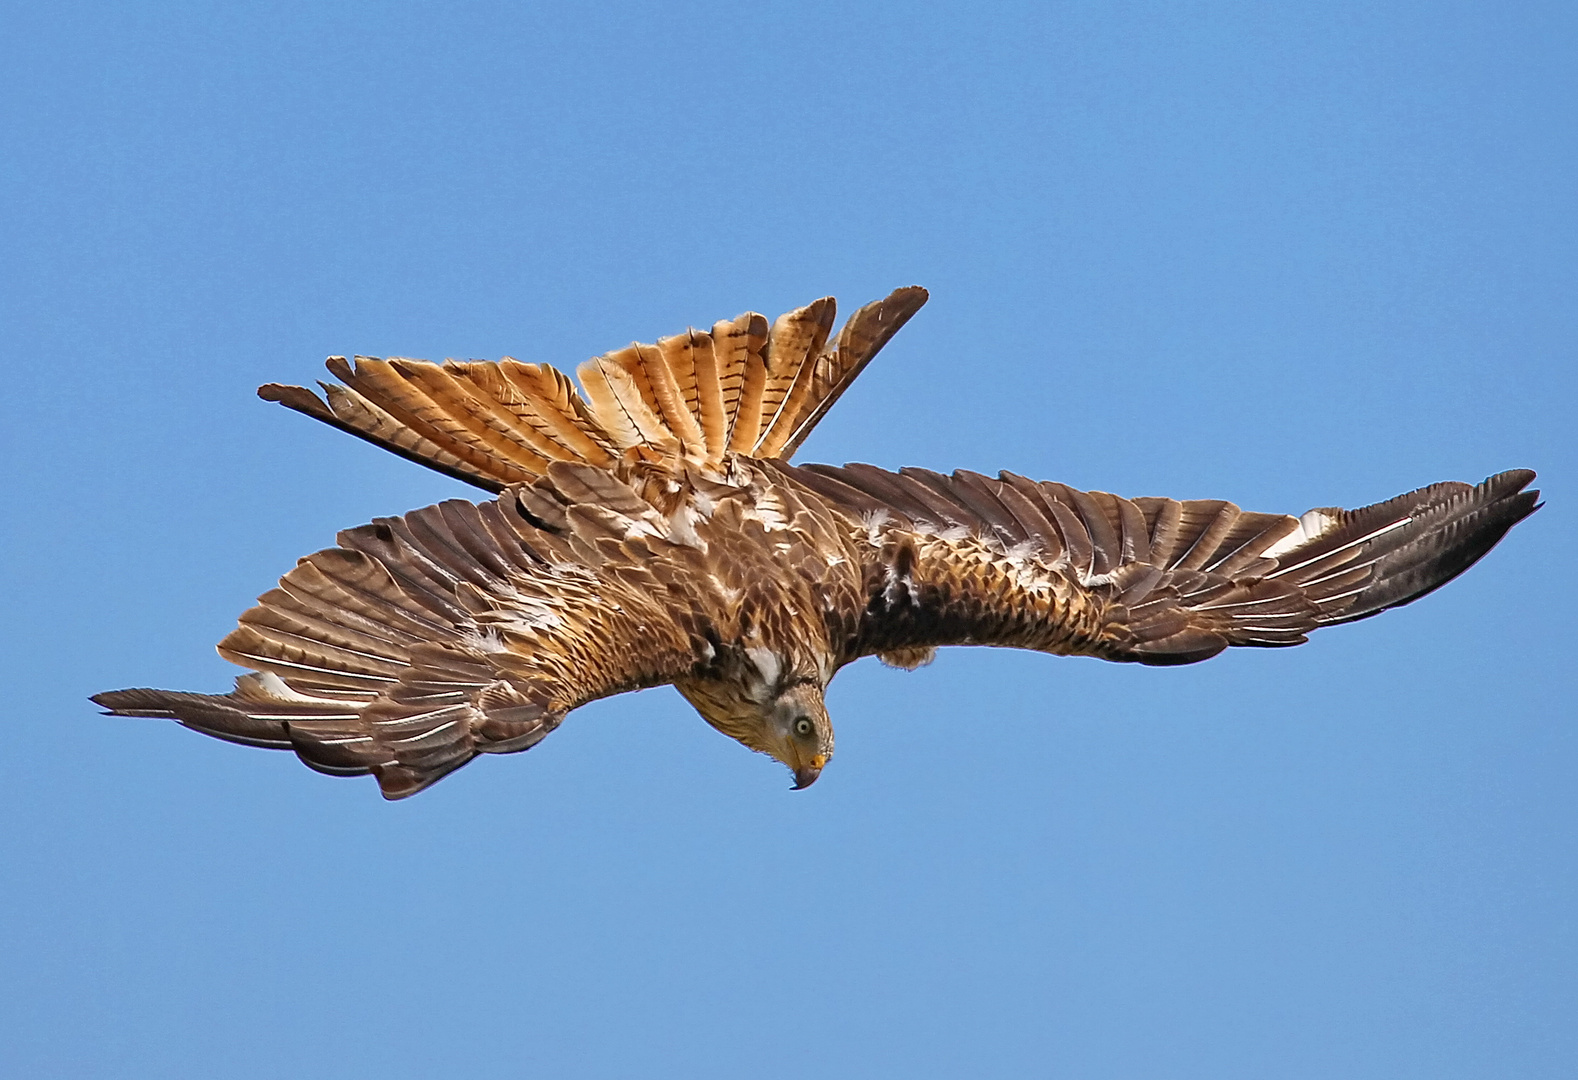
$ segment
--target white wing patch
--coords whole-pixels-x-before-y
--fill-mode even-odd
[[[1262,552],[1262,556],[1268,558],[1277,558],[1283,554],[1319,537],[1335,525],[1338,520],[1335,516],[1318,509],[1313,509],[1300,516],[1298,526],[1294,530],[1271,545]]]

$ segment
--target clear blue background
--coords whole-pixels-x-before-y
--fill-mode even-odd
[[[1567,1077],[1578,1074],[1578,753],[1573,677],[1578,16],[1568,3],[754,4],[313,3],[6,4],[0,56],[6,760],[0,804],[0,1074],[22,1077]],[[713,733],[668,689],[588,706],[530,755],[483,760],[409,803],[160,722],[100,718],[87,694],[132,685],[223,691],[233,672],[211,649],[256,594],[340,529],[467,490],[252,396],[262,381],[310,382],[328,353],[521,358],[570,366],[597,352],[752,309],[771,315],[831,291],[852,307],[910,282],[935,296],[804,447],[803,459],[1013,471],[1121,493],[1228,498],[1260,511],[1370,502],[1425,483],[1530,465],[1551,502],[1462,580],[1421,603],[1287,651],[1247,651],[1178,671],[959,649],[912,676],[858,664],[831,689],[840,755],[816,789],[791,795],[783,769]]]

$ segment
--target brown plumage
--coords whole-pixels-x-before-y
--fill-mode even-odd
[[[835,303],[828,297],[769,322],[756,313],[592,359],[578,369],[585,397],[557,370],[536,364],[330,358],[323,399],[300,387],[269,384],[259,394],[499,496],[477,505],[458,499],[340,533],[337,546],[301,560],[219,645],[220,655],[250,670],[223,696],[136,689],[95,696],[112,714],[166,717],[225,740],[291,750],[320,772],[375,775],[386,798],[406,797],[481,754],[532,747],[581,703],[628,690],[671,683],[720,731],[788,765],[799,788],[814,782],[835,749],[822,691],[841,666],[868,654],[905,669],[928,663],[939,645],[999,645],[1160,665],[1199,662],[1229,647],[1298,645],[1313,630],[1410,602],[1460,574],[1538,505],[1529,470],[1499,473],[1480,484],[1441,483],[1356,511],[1317,509],[1300,516],[1243,512],[1228,501],[1129,499],[1021,477],[786,463],[819,419],[927,297],[910,287],[861,309],[830,339]]]

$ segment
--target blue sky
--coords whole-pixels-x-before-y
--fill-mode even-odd
[[[1578,746],[1571,651],[1578,161],[1578,15],[1560,4],[755,4],[363,4],[7,4],[0,53],[0,316],[9,762],[0,807],[0,1072],[15,1076],[922,1077],[1569,1077],[1578,1065]],[[1257,511],[1368,503],[1432,481],[1532,466],[1551,503],[1465,577],[1422,602],[1287,651],[1248,651],[1169,671],[987,650],[955,650],[916,674],[855,665],[831,689],[840,756],[814,790],[791,795],[781,768],[707,729],[669,689],[590,705],[529,755],[483,760],[408,803],[159,722],[100,718],[87,694],[132,685],[222,691],[234,672],[211,647],[275,578],[342,528],[469,490],[253,397],[260,382],[310,382],[329,353],[526,359],[560,364],[754,308],[771,315],[832,292],[848,309],[911,282],[934,297],[827,418],[801,459],[1016,472],[1119,493],[1228,498]]]

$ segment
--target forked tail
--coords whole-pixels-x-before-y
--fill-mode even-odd
[[[540,478],[553,460],[579,462],[612,469],[622,463],[686,460],[715,469],[729,452],[787,460],[866,365],[928,298],[925,289],[911,286],[859,309],[829,342],[836,304],[830,296],[769,322],[756,312],[648,344],[638,344],[588,360],[578,370],[585,397],[564,374],[549,366],[513,360],[434,363],[400,358],[331,357],[326,365],[345,385],[322,383],[324,399],[302,387],[268,383],[259,394],[412,460],[492,492]]]

